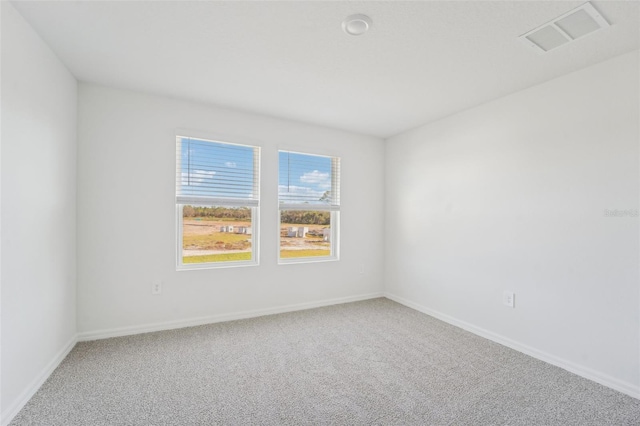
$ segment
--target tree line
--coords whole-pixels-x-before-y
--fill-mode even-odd
[[[306,211],[290,210],[281,211],[281,223],[302,224],[330,225],[330,212],[324,211]]]
[[[199,217],[203,218],[236,219],[249,221],[251,218],[251,209],[247,207],[209,207],[185,205],[183,208],[183,217],[188,218],[192,218]],[[311,211],[285,210],[281,212],[281,223],[322,225],[330,225],[330,212],[324,211]]]
[[[229,218],[243,220],[251,220],[251,209],[247,207],[208,207],[185,205],[183,208],[183,217],[195,217],[218,218]]]

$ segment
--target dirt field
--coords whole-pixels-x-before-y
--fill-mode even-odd
[[[280,230],[280,245],[281,251],[306,250],[323,250],[325,251],[330,248],[330,243],[323,241],[322,230],[328,226],[324,225],[309,225],[287,224],[282,224]],[[306,237],[287,237],[288,227],[309,227],[309,232]]]
[[[234,227],[239,226],[250,226],[251,222],[233,222],[229,221],[207,220],[199,220],[196,218],[183,218],[183,236],[192,235],[206,235],[220,232],[220,227],[223,226],[233,225]]]
[[[197,218],[183,218],[183,258],[189,258],[222,254],[241,253],[251,253],[251,235],[235,233],[235,229],[239,227],[250,227],[251,223],[247,221],[210,220]],[[330,243],[323,240],[322,232],[326,225],[313,225],[281,224],[280,233],[280,243],[281,257],[304,257],[329,255]],[[288,227],[300,227],[305,226],[310,229],[305,237],[287,237]],[[222,226],[234,226],[234,232],[221,232]],[[299,256],[292,252],[300,252]]]
[[[204,256],[227,253],[242,253],[251,252],[251,235],[232,232],[221,232],[221,226],[233,226],[235,230],[239,227],[248,227],[252,224],[246,221],[240,222],[216,220],[198,220],[198,218],[185,218],[183,221],[183,257]]]

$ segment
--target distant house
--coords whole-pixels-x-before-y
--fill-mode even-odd
[[[238,234],[245,234],[250,235],[252,234],[252,230],[251,227],[243,226],[239,226],[235,228],[235,233]]]
[[[323,241],[328,242],[330,242],[330,238],[331,232],[330,228],[325,228],[322,230],[323,240]]]
[[[307,227],[289,227],[287,231],[287,237],[291,237],[304,238],[307,234],[309,232],[309,228]]]
[[[234,226],[232,225],[222,225],[220,228],[220,232],[226,232],[233,233],[234,231]]]

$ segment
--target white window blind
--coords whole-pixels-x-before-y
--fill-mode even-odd
[[[177,140],[176,191],[176,202],[180,204],[203,205],[214,205],[257,207],[259,203],[259,172],[260,148],[251,146],[225,143],[207,140],[178,136]]]
[[[332,157],[306,154],[287,151],[279,151],[279,187],[278,194],[280,210],[315,210],[336,211],[340,210],[340,161],[339,157]]]

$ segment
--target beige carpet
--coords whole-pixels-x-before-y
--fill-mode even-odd
[[[640,401],[474,335],[386,299],[374,300],[252,319],[78,344],[10,425],[383,425],[640,425]]]

